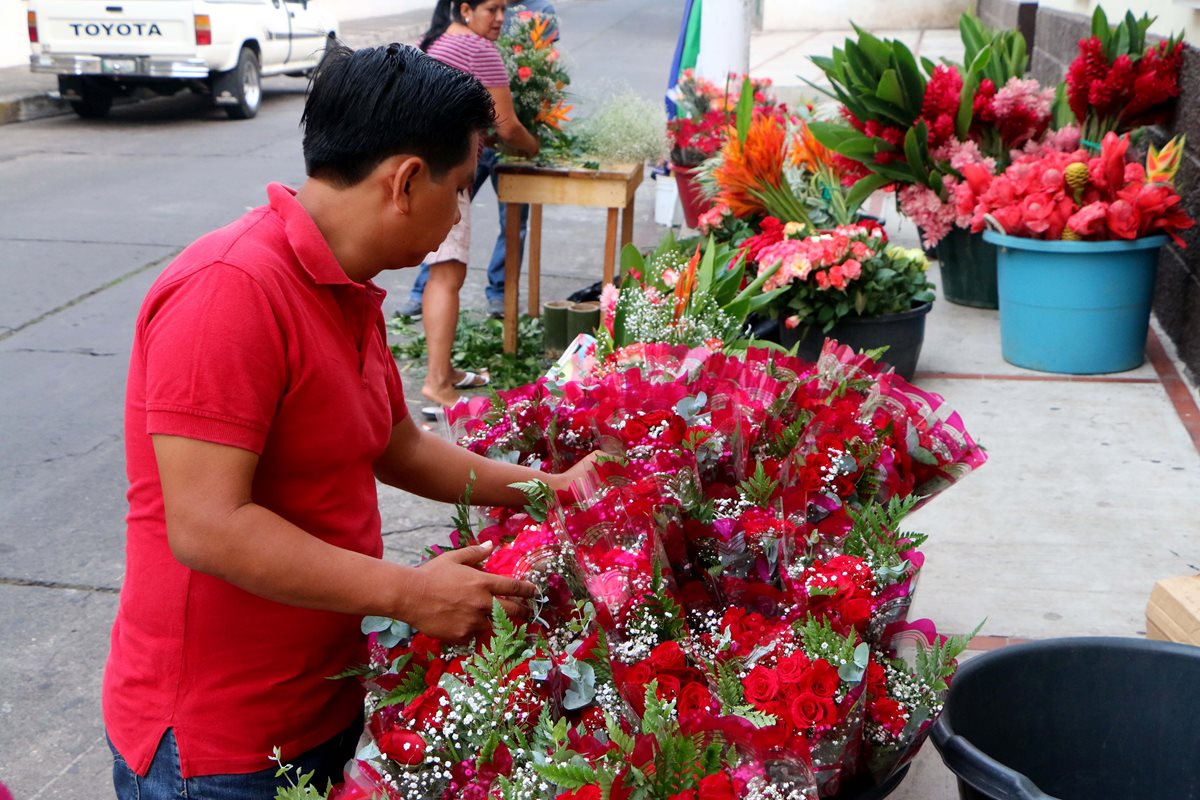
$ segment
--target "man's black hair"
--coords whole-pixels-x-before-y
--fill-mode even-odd
[[[301,123],[304,129],[303,146],[307,175],[345,186],[357,184],[385,159],[398,154],[412,154],[425,160],[436,178],[468,158],[473,134],[494,124],[494,106],[490,93],[476,78],[429,57],[416,48],[399,44],[352,50],[340,43],[330,43],[311,80]]]

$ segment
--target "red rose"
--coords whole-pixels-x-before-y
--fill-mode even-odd
[[[779,660],[776,669],[776,673],[782,683],[789,685],[797,685],[805,678],[810,666],[810,661],[803,653],[798,651]]]
[[[648,685],[655,675],[649,661],[645,660],[632,665],[627,668],[624,675],[621,680],[626,686],[635,687],[643,687]]]
[[[381,735],[377,743],[380,750],[389,758],[399,764],[407,766],[416,766],[423,762],[425,755],[426,743],[420,735],[412,731],[401,728],[395,728]]]
[[[668,796],[667,800],[697,800],[697,794],[695,789],[688,789]]]
[[[808,679],[808,687],[810,691],[820,697],[831,698],[835,695],[842,681],[836,669],[824,659],[819,659],[812,664]]]
[[[671,640],[663,643],[654,648],[649,657],[650,665],[657,671],[671,671],[683,669],[686,665],[685,656],[678,642]]]
[[[532,69],[526,66],[518,67],[517,73],[518,77],[521,81],[527,81],[533,75]]]
[[[788,711],[791,723],[799,730],[804,730],[810,727],[836,723],[837,717],[837,710],[835,704],[828,698],[823,698],[811,693],[805,693],[793,698],[789,705]]]
[[[444,689],[434,686],[425,691],[405,707],[401,717],[419,729],[429,729],[433,724],[434,718],[442,708],[442,699],[448,700],[448,695]]]
[[[668,702],[677,699],[679,695],[681,687],[679,679],[671,675],[660,675],[656,675],[657,685],[657,689],[656,694],[659,699]]]
[[[680,693],[677,706],[680,717],[696,713],[709,713],[713,711],[714,704],[710,690],[703,683],[691,682],[685,685]]]
[[[747,701],[761,710],[766,710],[761,707],[776,698],[780,691],[779,677],[771,670],[759,664],[742,680]]]
[[[556,800],[601,800],[603,795],[601,788],[597,785],[592,784],[583,786],[573,791],[560,793],[556,796]]]
[[[883,698],[870,705],[870,713],[882,727],[895,734],[902,732],[907,721],[905,717],[906,712],[902,704],[891,698]]]
[[[621,437],[624,442],[628,444],[635,444],[640,442],[648,435],[648,428],[642,421],[635,419],[628,419],[621,431]]]
[[[697,791],[699,800],[734,800],[737,795],[735,787],[728,773],[720,772],[704,777],[698,782]]]

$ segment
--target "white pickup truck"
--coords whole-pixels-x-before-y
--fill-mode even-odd
[[[336,20],[317,0],[29,0],[28,20],[32,71],[57,74],[61,94],[81,117],[103,117],[117,95],[173,94],[184,88],[208,95],[234,119],[254,118],[262,101],[261,78],[266,75],[307,76],[318,63],[330,38],[335,36]]]

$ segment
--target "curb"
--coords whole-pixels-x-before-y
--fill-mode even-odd
[[[55,93],[41,92],[25,95],[12,95],[0,98],[0,125],[62,115],[70,113],[70,105]]]

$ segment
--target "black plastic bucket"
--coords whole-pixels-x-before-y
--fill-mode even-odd
[[[802,339],[800,335],[801,329],[787,329],[783,319],[779,321],[781,346],[791,348],[798,342],[797,354],[804,359],[814,362],[819,356],[826,338],[831,338],[856,350],[865,350],[888,346],[881,360],[892,365],[899,376],[911,381],[918,362],[924,339],[926,317],[932,308],[932,303],[926,302],[908,311],[871,317],[861,317],[851,314],[838,321],[828,333],[822,332],[818,326],[813,325]]]
[[[944,712],[933,727],[932,738],[948,768],[958,776],[960,798],[972,800],[1200,800],[1200,647],[1127,638],[1068,638],[1015,646],[980,655],[964,663],[954,678]]]

